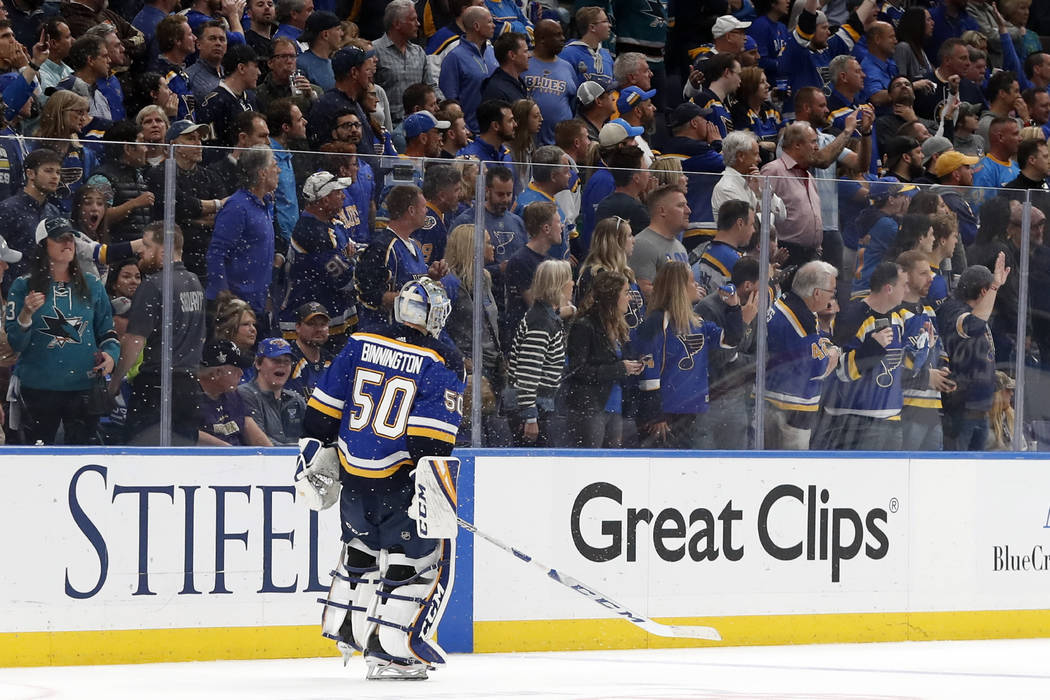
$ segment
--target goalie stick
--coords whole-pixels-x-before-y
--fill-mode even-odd
[[[590,599],[608,610],[614,612],[616,616],[639,627],[649,633],[661,637],[704,639],[717,641],[722,640],[719,632],[711,627],[698,626],[666,625],[634,612],[597,591],[591,587],[568,575],[537,561],[527,554],[502,542],[461,518],[457,518],[459,526],[525,562],[530,563],[542,570],[552,579]]]

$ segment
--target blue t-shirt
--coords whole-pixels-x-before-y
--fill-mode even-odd
[[[335,79],[331,61],[321,57],[311,51],[305,51],[297,57],[297,66],[313,84],[318,85],[326,91],[335,87]]]
[[[542,61],[532,56],[529,60],[529,68],[521,76],[528,90],[529,97],[537,103],[544,118],[536,141],[541,145],[553,144],[554,140],[554,129],[557,123],[573,118],[572,102],[577,90],[577,78],[574,68],[563,59],[557,58],[552,62]]]

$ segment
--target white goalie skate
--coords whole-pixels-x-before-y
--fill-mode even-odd
[[[428,678],[427,672],[435,667],[422,663],[406,665],[393,661],[371,657],[366,658],[367,666],[366,680],[408,680],[413,681],[424,680]]]

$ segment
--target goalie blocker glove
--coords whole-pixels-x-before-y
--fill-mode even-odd
[[[324,445],[321,441],[314,438],[300,438],[299,443],[300,453],[298,457],[295,478],[296,495],[311,509],[319,511],[327,509],[339,501],[341,489],[340,476],[340,465],[336,447]]]

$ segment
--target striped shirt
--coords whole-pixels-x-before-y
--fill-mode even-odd
[[[509,379],[517,394],[517,409],[523,413],[525,419],[537,418],[538,414],[538,403],[550,402],[546,410],[553,410],[553,397],[560,385],[565,364],[565,336],[563,326],[550,305],[538,300],[527,313],[518,326],[511,348],[508,369]]]

